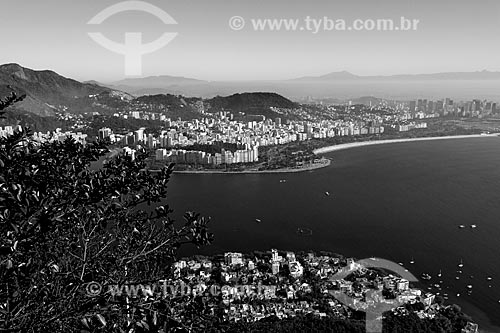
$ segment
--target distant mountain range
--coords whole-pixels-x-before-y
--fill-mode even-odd
[[[182,77],[164,75],[162,76],[153,76],[142,78],[130,78],[115,82],[112,84],[117,86],[140,87],[155,88],[174,85],[182,85],[201,84],[210,83],[206,81],[194,79]]]
[[[386,80],[412,80],[416,81],[427,80],[500,80],[500,72],[492,72],[484,70],[483,71],[469,72],[449,72],[426,74],[406,74],[383,76],[359,76],[346,71],[338,72],[334,72],[320,76],[310,76],[290,80],[292,81],[328,81],[351,80],[365,80],[369,81]]]
[[[128,79],[104,85],[110,88],[121,90],[137,96],[145,94],[161,94],[168,93],[203,97],[208,98],[216,96],[247,92],[272,91],[299,101],[307,96],[327,98],[350,99],[365,95],[372,95],[388,99],[442,98],[447,97],[458,99],[482,98],[500,100],[500,72],[483,71],[471,72],[451,72],[427,74],[407,74],[384,76],[364,76],[356,75],[346,71],[341,71],[318,76],[309,76],[286,80],[248,81],[207,81],[183,77],[167,76],[159,76]]]
[[[332,81],[355,80],[441,80],[500,80],[500,72],[493,72],[484,70],[473,72],[449,72],[426,74],[404,74],[384,76],[361,76],[353,74],[347,71],[333,72],[319,76],[308,76],[287,80],[271,80],[262,82],[283,82]],[[227,83],[227,81],[208,81],[183,77],[163,75],[164,76],[153,76],[141,78],[134,78],[126,79],[109,84],[108,86],[118,87],[122,87],[126,89],[134,88],[147,89],[160,89],[171,88],[175,86],[186,86]]]
[[[352,80],[361,78],[362,77],[358,76],[346,71],[343,71],[339,72],[334,72],[330,73],[320,76],[307,76],[289,80],[290,81],[319,81],[340,80]]]
[[[161,76],[127,79],[110,84],[106,84],[95,81],[80,82],[48,70],[37,71],[14,64],[0,65],[0,96],[6,96],[12,91],[27,95],[26,99],[15,106],[16,110],[26,112],[40,116],[50,116],[62,110],[74,113],[92,113],[111,114],[134,102],[151,104],[159,110],[166,107],[175,117],[184,115],[192,117],[196,107],[190,107],[203,98],[203,104],[209,105],[208,110],[228,110],[250,114],[262,114],[271,117],[275,116],[269,107],[293,108],[297,105],[289,99],[305,102],[307,97],[324,100],[340,101],[351,100],[355,101],[361,96],[375,96],[379,98],[397,100],[407,100],[419,98],[438,99],[449,97],[458,100],[477,98],[500,101],[500,72],[485,71],[465,73],[444,73],[412,75],[374,76],[359,76],[345,71],[281,81],[261,81],[213,82],[174,76]],[[182,96],[196,96],[189,99]],[[145,98],[136,98],[145,95]]]
[[[103,114],[112,114],[130,107],[134,109],[134,104],[146,106],[151,110],[163,113],[172,118],[180,117],[189,119],[195,116],[200,102],[204,105],[207,112],[228,111],[250,115],[263,115],[275,118],[278,114],[271,110],[270,107],[285,108],[296,108],[297,104],[282,96],[275,93],[262,92],[234,94],[226,97],[218,96],[203,100],[198,97],[185,97],[180,95],[164,94],[146,95],[135,97],[115,88],[106,87],[96,81],[79,82],[62,76],[52,71],[37,71],[14,64],[0,65],[0,98],[8,95],[13,91],[27,96],[25,100],[14,107],[17,112],[17,116],[27,116],[32,120],[34,115],[39,116],[53,116],[58,111],[64,111],[77,114],[96,112]],[[129,79],[121,82],[138,86],[144,82],[151,87],[157,84],[181,83],[185,85],[203,81],[163,76],[143,79]],[[9,120],[16,119],[15,115],[9,113]]]

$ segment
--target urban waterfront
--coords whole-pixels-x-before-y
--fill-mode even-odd
[[[185,210],[193,210],[212,217],[212,229],[216,236],[215,244],[202,250],[186,249],[181,254],[203,253],[208,254],[230,251],[248,252],[257,249],[279,248],[285,250],[326,250],[358,258],[379,257],[402,263],[417,276],[427,272],[433,279],[421,282],[423,290],[443,279],[441,293],[449,294],[449,302],[458,304],[479,323],[481,328],[498,332],[500,307],[500,268],[495,264],[500,252],[496,245],[500,232],[497,218],[500,214],[500,173],[500,138],[490,137],[389,144],[345,150],[327,154],[333,161],[329,167],[297,174],[187,175],[175,174],[170,183],[168,201],[178,221]],[[472,285],[472,293],[467,294],[467,285]],[[306,228],[312,231],[307,233],[297,232]],[[441,269],[442,278],[436,277]],[[458,269],[460,261],[465,265]]]

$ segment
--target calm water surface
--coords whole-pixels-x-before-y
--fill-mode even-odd
[[[274,248],[285,250],[327,250],[358,258],[379,257],[403,263],[418,278],[424,271],[434,276],[432,283],[444,280],[442,292],[450,294],[450,302],[458,304],[485,328],[500,333],[500,138],[470,138],[381,145],[339,151],[326,155],[334,160],[330,167],[314,171],[294,174],[242,175],[174,175],[169,185],[169,203],[175,211],[175,218],[180,219],[184,211],[193,210],[212,217],[212,229],[216,236],[214,244],[197,252],[208,254],[230,251],[247,251]],[[297,235],[297,228],[310,228],[313,235]],[[473,285],[473,293],[467,296],[466,287],[469,283]],[[463,274],[459,275],[457,265],[463,260]],[[435,277],[440,269],[443,275],[441,279]],[[193,249],[187,249],[184,254],[195,253]],[[465,229],[458,229],[460,224],[467,225]],[[477,224],[477,229],[470,228],[470,224]],[[420,287],[427,288],[426,281]],[[256,217],[263,222],[255,223]],[[413,257],[415,264],[409,264]]]

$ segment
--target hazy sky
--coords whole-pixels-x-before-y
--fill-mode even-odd
[[[178,25],[166,25],[153,15],[141,12],[124,12],[111,17],[96,27],[86,23],[105,7],[121,2],[114,0],[0,0],[0,37],[2,41],[0,52],[0,63],[14,62],[36,69],[52,69],[63,75],[82,80],[112,81],[124,78],[124,57],[99,46],[88,36],[87,32],[100,32],[110,39],[123,44],[124,32],[143,32],[143,42],[153,41],[166,32],[177,32],[178,36],[164,48],[142,58],[144,76],[165,74],[211,80],[283,79],[346,70],[359,75],[364,75],[489,70],[500,71],[500,0],[302,0],[151,0],[147,2],[162,8],[177,21]],[[303,19],[307,16],[317,19],[327,16],[332,19],[368,19],[391,18],[399,21],[401,16],[420,20],[417,31],[321,31],[316,34],[306,31],[253,31],[250,19],[281,18]],[[237,14],[246,20],[246,27],[239,31],[232,31],[228,25],[229,19]]]

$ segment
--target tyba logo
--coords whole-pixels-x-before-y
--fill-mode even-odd
[[[152,53],[164,47],[177,36],[177,33],[166,32],[159,38],[152,42],[145,44],[142,43],[142,33],[138,32],[125,32],[125,44],[120,44],[107,38],[101,33],[87,33],[94,41],[103,47],[111,51],[125,56],[125,75],[130,76],[138,76],[142,75],[142,56],[146,54]],[[152,14],[161,20],[165,24],[178,24],[168,13],[154,5],[141,1],[125,1],[108,7],[100,12],[87,23],[93,25],[98,25],[102,23],[110,17],[122,12],[129,11],[140,11]]]

